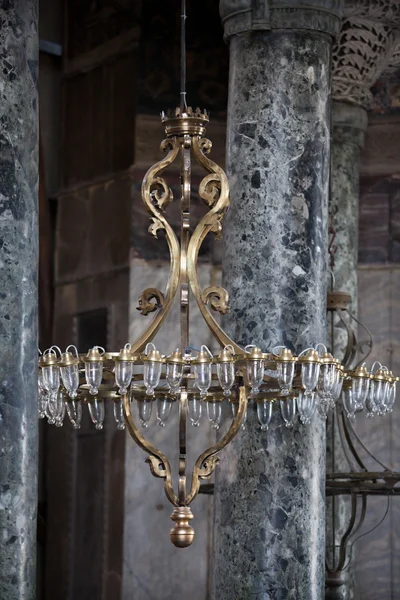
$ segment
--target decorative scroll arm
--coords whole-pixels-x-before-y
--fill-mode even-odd
[[[200,480],[209,478],[214,472],[219,460],[216,454],[226,447],[234,438],[242,425],[246,414],[248,399],[247,399],[245,387],[241,386],[239,389],[239,404],[237,413],[230,427],[224,436],[213,446],[209,448],[200,455],[196,461],[193,472],[192,479],[191,488],[185,503],[188,507],[197,495],[200,487]]]
[[[164,294],[159,290],[155,288],[146,288],[141,294],[138,300],[138,305],[136,308],[143,316],[147,316],[150,313],[162,308],[165,302]],[[152,302],[153,299],[156,302]]]
[[[222,230],[221,222],[229,205],[229,188],[226,173],[205,155],[211,149],[211,141],[194,136],[192,144],[193,152],[198,162],[203,166],[205,170],[212,174],[212,178],[206,175],[199,187],[199,194],[211,208],[199,223],[192,234],[188,249],[188,259],[187,266],[190,285],[200,311],[210,330],[221,346],[232,345],[236,353],[243,354],[243,349],[234,342],[224,331],[210,313],[206,305],[209,295],[210,287],[202,293],[197,270],[198,255],[201,246],[208,233],[213,232],[218,236]],[[217,288],[224,295],[220,297],[224,300],[225,290]],[[211,184],[213,192],[209,189]],[[212,192],[212,200],[210,195]]]
[[[157,238],[157,231],[164,228],[170,254],[170,272],[165,295],[161,304],[161,297],[157,294],[158,301],[161,305],[158,311],[149,325],[139,338],[132,346],[132,353],[142,352],[147,343],[152,340],[160,328],[170,310],[178,289],[180,273],[180,247],[176,234],[164,216],[162,212],[172,199],[171,190],[160,176],[165,169],[176,159],[180,148],[179,141],[175,138],[164,140],[160,147],[165,151],[169,149],[167,156],[149,169],[143,180],[141,191],[143,201],[151,217],[152,223],[148,231]],[[146,313],[151,312],[147,305]]]
[[[222,314],[226,314],[230,311],[229,304],[229,294],[225,289],[220,286],[208,286],[202,293],[202,300],[205,305],[210,301],[210,305],[213,310]]]
[[[163,478],[165,493],[169,501],[175,506],[179,505],[178,499],[173,489],[172,482],[171,468],[168,460],[165,455],[148,441],[144,437],[139,430],[134,420],[131,410],[129,395],[125,394],[123,398],[123,408],[127,427],[130,435],[140,448],[150,454],[146,460],[149,464],[152,474],[156,477]]]

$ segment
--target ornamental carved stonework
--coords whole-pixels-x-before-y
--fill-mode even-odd
[[[389,62],[389,66],[388,71],[393,72],[397,71],[400,67],[400,35],[399,35],[391,57]]]
[[[368,109],[372,100],[371,88],[376,82],[382,73],[387,70],[390,64],[399,59],[400,3],[396,0],[351,0],[345,2],[345,14],[342,24],[341,31],[333,51],[333,99],[358,105]]]

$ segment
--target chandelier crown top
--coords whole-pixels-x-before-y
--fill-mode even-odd
[[[209,115],[207,111],[199,108],[186,107],[184,108],[178,107],[174,110],[169,110],[161,113],[161,120],[165,127],[166,134],[168,137],[177,136],[181,136],[186,134],[191,135],[197,135],[201,137],[205,134],[206,126],[209,121]]]

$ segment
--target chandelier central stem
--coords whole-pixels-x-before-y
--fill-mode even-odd
[[[186,84],[186,21],[187,17],[186,12],[186,0],[181,0],[181,71],[180,94],[180,104],[181,112],[185,112],[187,109]]]
[[[190,295],[187,262],[188,247],[190,239],[190,207],[191,185],[191,135],[185,134],[180,138],[181,150],[181,244],[180,267],[180,309],[181,317],[180,321],[181,329],[181,352],[185,353],[189,345],[189,299]]]

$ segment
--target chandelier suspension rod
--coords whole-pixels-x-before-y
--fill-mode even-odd
[[[186,12],[186,0],[181,0],[181,66],[181,70],[180,93],[180,107],[183,114],[187,109],[187,103],[186,80],[186,21],[187,17]]]

